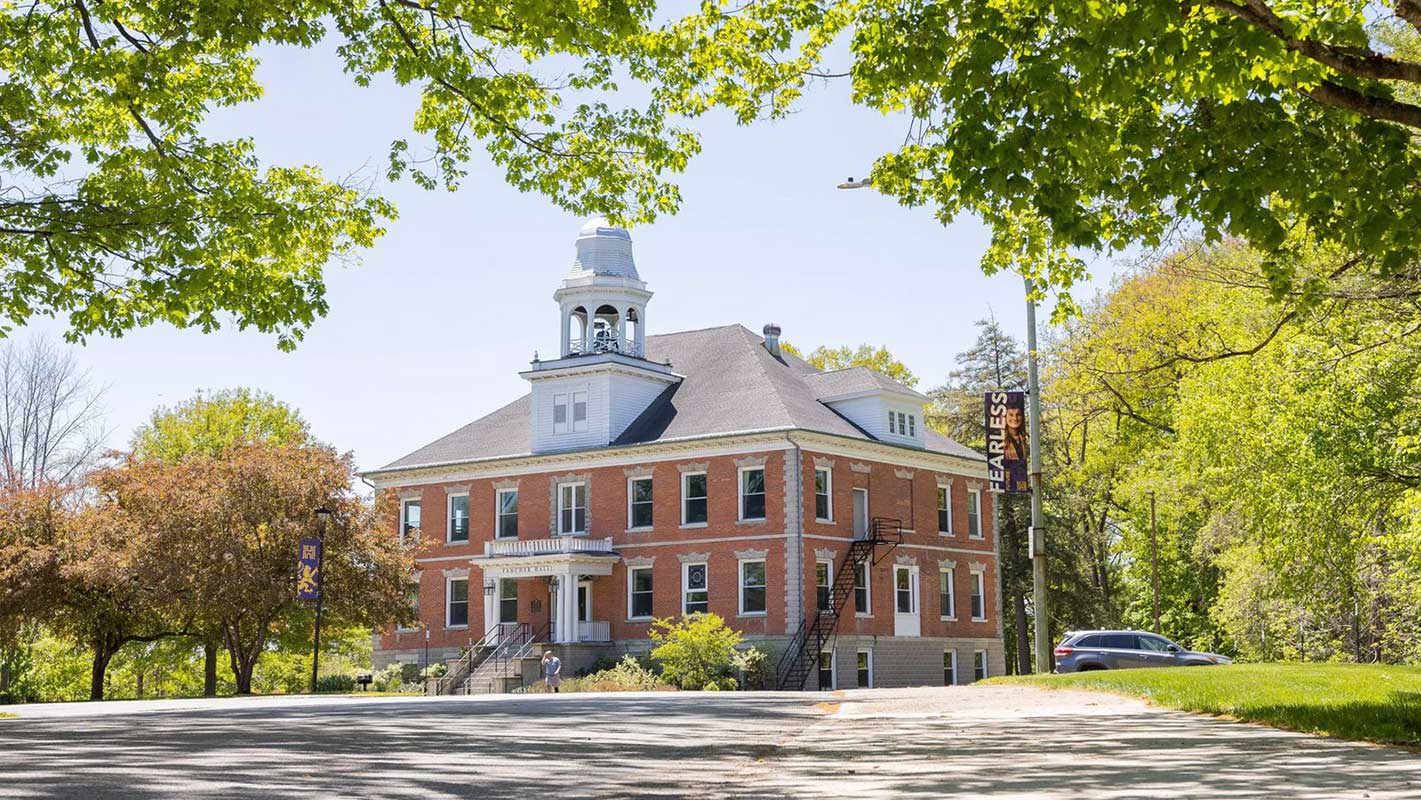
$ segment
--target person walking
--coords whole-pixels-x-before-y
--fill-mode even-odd
[[[562,664],[561,660],[555,656],[551,650],[544,653],[541,663],[541,667],[544,677],[545,685],[555,693],[559,692],[560,679],[560,675]]]

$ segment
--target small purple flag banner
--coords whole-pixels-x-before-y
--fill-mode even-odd
[[[991,492],[1029,493],[1028,462],[1030,442],[1027,431],[1025,409],[1025,392],[989,392],[985,394],[985,412],[987,444],[989,488]]]
[[[313,600],[318,598],[320,594],[322,577],[320,573],[322,540],[314,538],[302,538],[300,542],[298,560],[298,579],[297,588],[298,598],[304,600]]]

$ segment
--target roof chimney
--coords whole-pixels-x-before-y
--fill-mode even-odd
[[[772,356],[779,360],[783,360],[779,339],[781,332],[780,326],[776,323],[767,323],[763,328],[763,332],[765,340],[765,346]]]

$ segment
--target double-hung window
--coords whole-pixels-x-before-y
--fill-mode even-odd
[[[970,538],[977,539],[983,538],[981,523],[981,492],[977,489],[969,489],[968,494],[968,534]]]
[[[708,568],[706,563],[689,563],[683,565],[683,614],[700,613],[708,613]]]
[[[906,566],[895,566],[895,596],[896,612],[900,614],[918,614],[916,586],[912,569]]]
[[[857,684],[859,688],[871,688],[873,684],[872,677],[872,650],[858,650],[856,654],[857,680]]]
[[[762,614],[766,613],[767,607],[766,574],[766,562],[762,560],[739,561],[740,573],[740,615]]]
[[[898,433],[896,422],[896,413],[892,411],[887,411],[889,432],[893,434]]]
[[[985,605],[984,576],[981,571],[972,571],[971,576],[971,613],[973,621],[980,621],[985,620]]]
[[[446,612],[446,628],[452,628],[468,627],[468,609],[469,603],[467,578],[448,578],[446,590],[447,603]]]
[[[869,585],[869,565],[867,561],[857,563],[854,568],[855,572],[854,593],[855,611],[857,615],[871,615],[872,611],[871,604],[871,597]]]
[[[988,670],[988,652],[985,650],[976,650],[974,653],[974,679],[978,681],[983,680],[989,677]]]
[[[469,495],[465,493],[448,495],[447,543],[457,543],[469,542]]]
[[[400,541],[402,545],[413,545],[418,543],[420,535],[421,521],[421,500],[403,500],[401,506]]]
[[[496,537],[503,539],[512,539],[518,537],[518,501],[519,497],[517,489],[504,489],[497,492],[496,499],[497,518],[496,523]]]
[[[937,518],[938,532],[943,535],[951,535],[951,522],[950,491],[948,486],[941,485],[937,486]]]
[[[572,535],[586,533],[586,516],[587,512],[586,483],[578,483],[559,484],[559,524],[558,531],[560,535]]]
[[[558,393],[553,396],[553,434],[562,434],[580,432],[585,432],[588,426],[587,415],[588,396],[586,391],[577,391],[569,393]]]
[[[916,415],[910,414],[908,417],[908,430],[907,435],[910,437],[916,437]]]
[[[945,650],[943,654],[943,685],[957,685],[957,680],[956,655],[956,650]]]
[[[703,525],[707,523],[708,517],[708,505],[706,472],[699,473],[686,473],[682,475],[682,525]]]
[[[818,682],[820,690],[828,691],[836,688],[835,664],[836,660],[833,650],[826,650],[819,653],[818,670]]]
[[[629,570],[629,605],[628,616],[632,619],[650,619],[653,615],[653,569],[649,567],[634,567]]]
[[[830,611],[832,596],[831,580],[832,568],[832,563],[828,561],[816,561],[815,569],[816,603],[816,609],[821,613],[826,613]]]
[[[513,579],[499,579],[499,623],[512,623],[517,622],[518,599],[517,594],[517,581]]]
[[[765,520],[766,501],[765,486],[765,473],[763,468],[742,468],[739,472],[740,520]]]
[[[647,529],[653,526],[653,480],[649,477],[642,478],[630,478],[628,484],[628,528],[634,530]]]
[[[815,469],[815,519],[822,522],[833,522],[833,510],[831,502],[832,490],[832,472],[827,469]]]
[[[940,616],[945,619],[955,619],[955,600],[954,569],[940,569]]]

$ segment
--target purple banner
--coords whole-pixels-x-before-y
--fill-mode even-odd
[[[319,539],[311,538],[300,539],[298,562],[298,581],[297,588],[298,598],[304,600],[313,600],[318,598],[320,594],[322,577],[320,573],[321,565],[321,551],[322,543]]]
[[[985,396],[985,405],[989,487],[992,492],[1028,493],[1030,489],[1028,478],[1029,440],[1026,423],[1024,392],[988,392]]]

